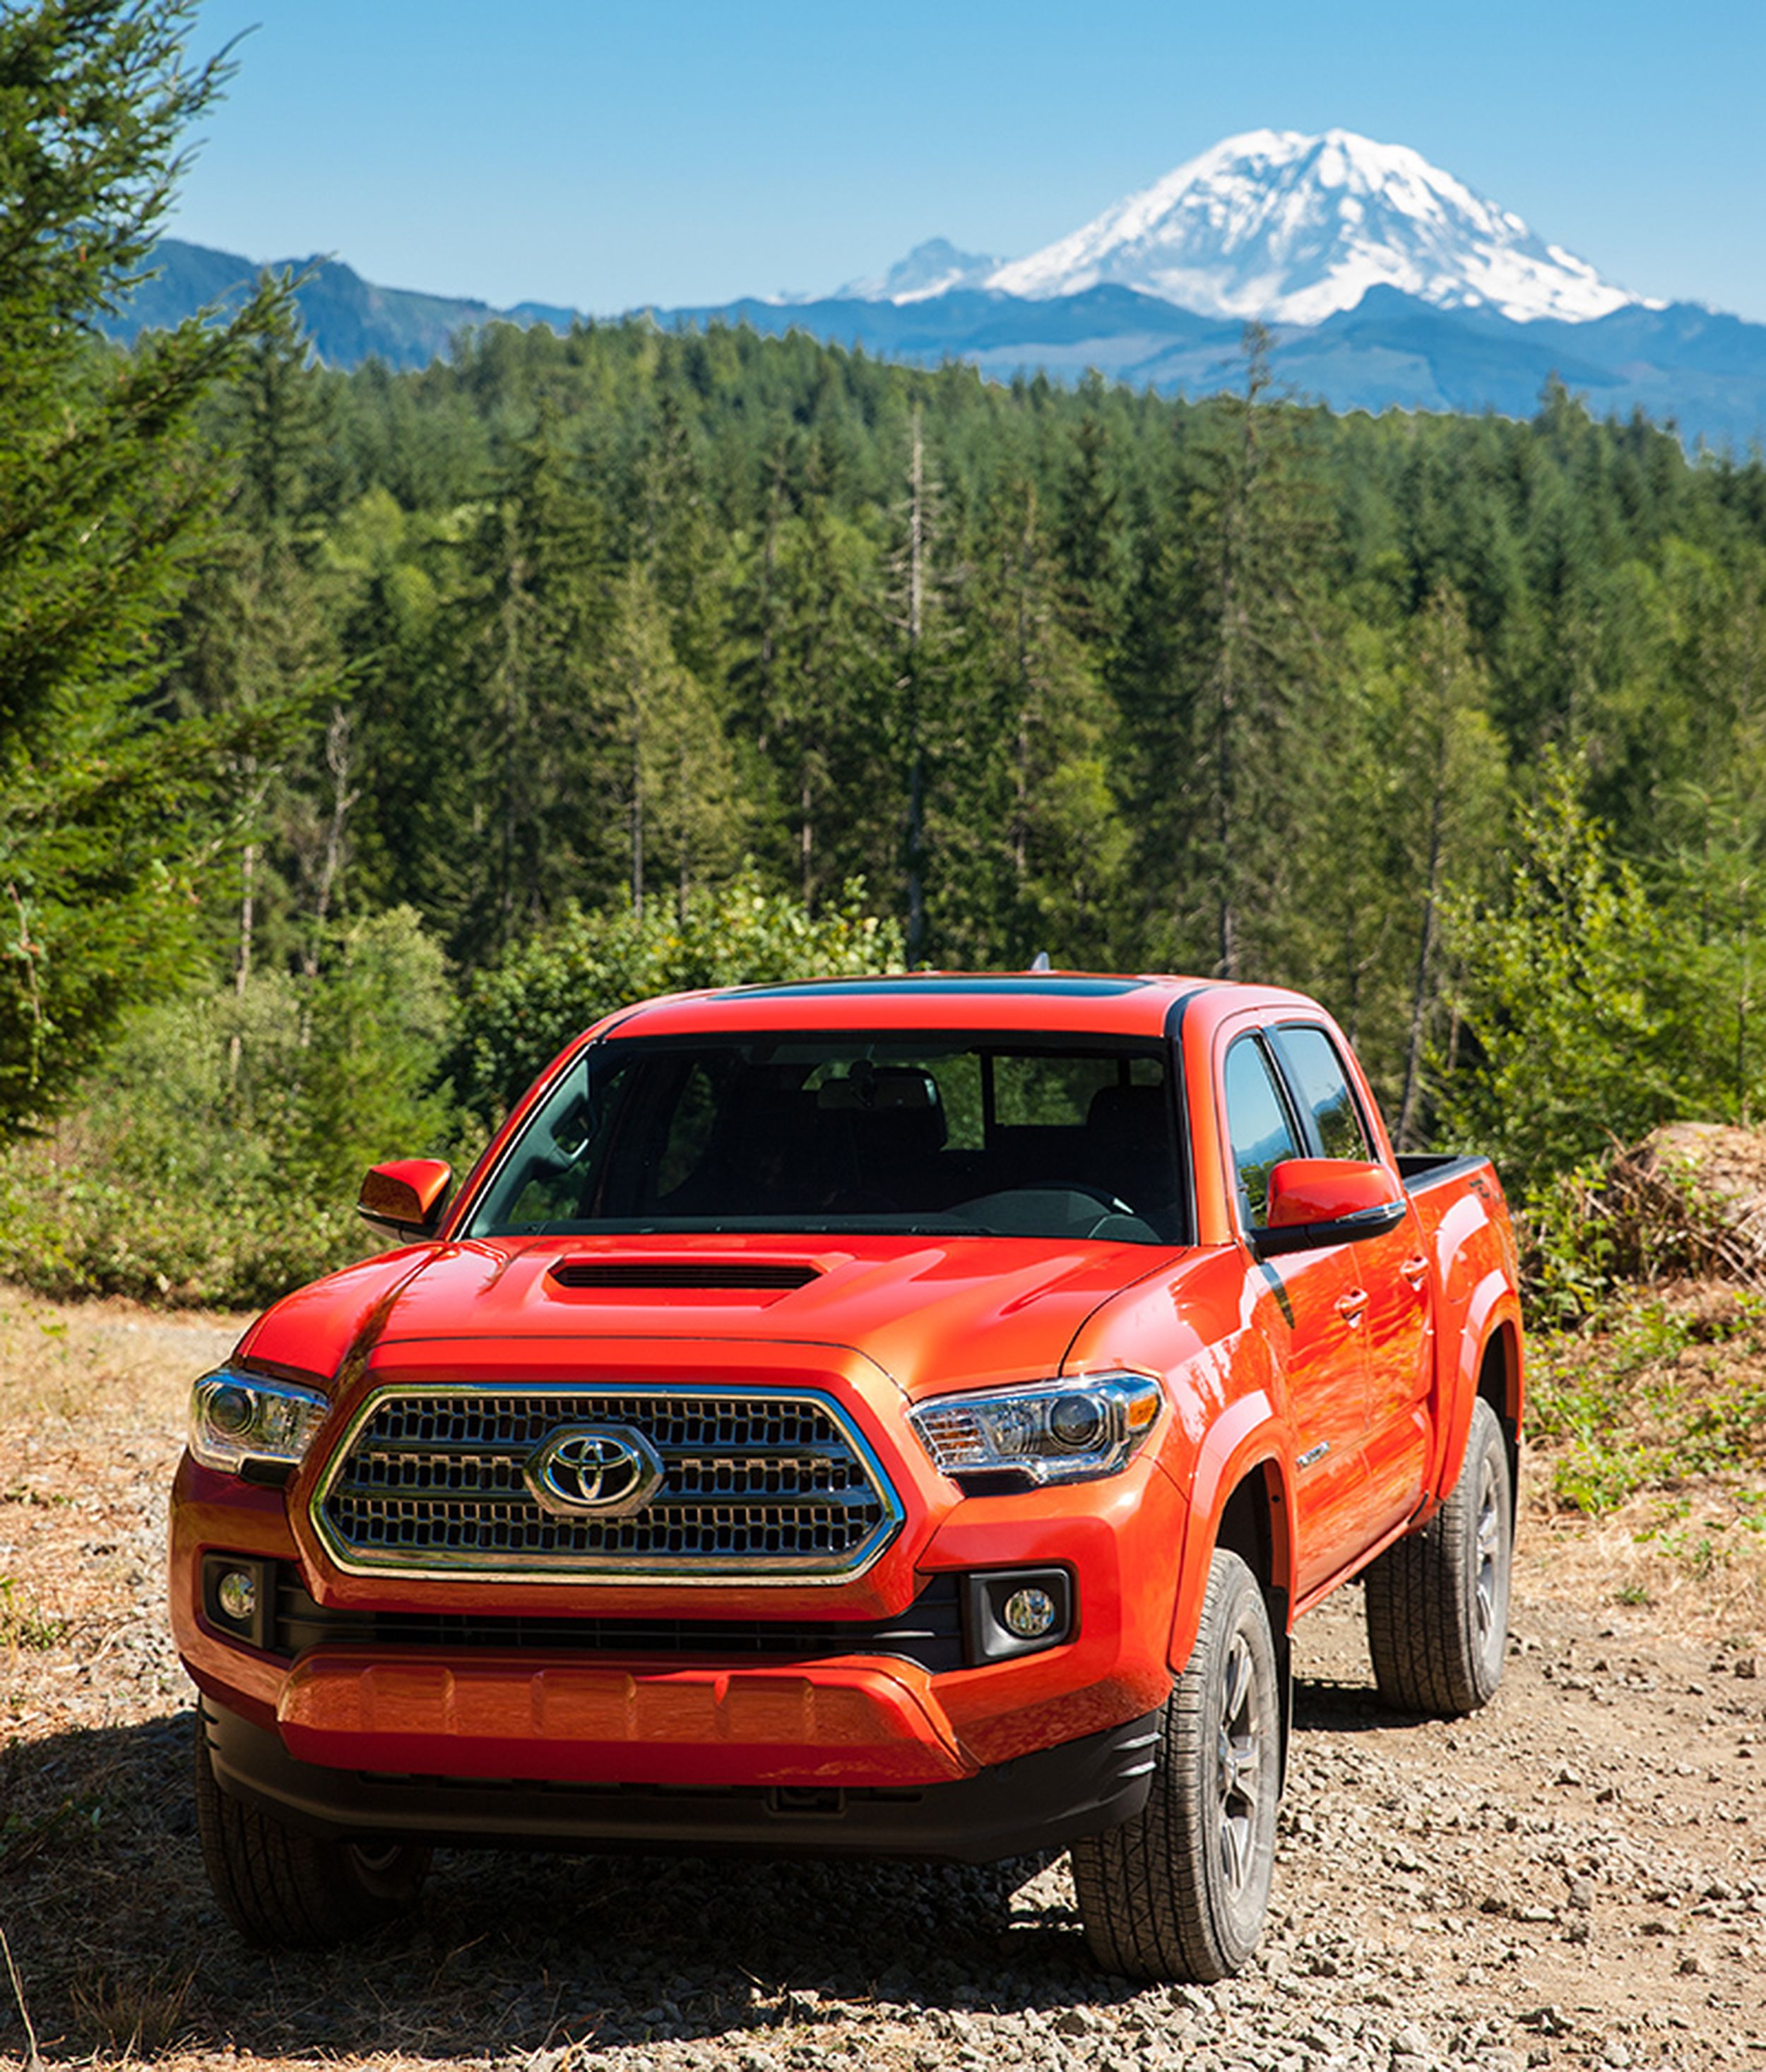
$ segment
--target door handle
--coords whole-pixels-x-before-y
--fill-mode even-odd
[[[1410,1281],[1414,1286],[1419,1286],[1427,1276],[1430,1263],[1426,1258],[1418,1256],[1407,1260],[1402,1264],[1399,1270],[1403,1277]]]
[[[1358,1320],[1367,1307],[1369,1297],[1365,1289],[1356,1287],[1340,1297],[1336,1305],[1338,1313],[1351,1323]]]

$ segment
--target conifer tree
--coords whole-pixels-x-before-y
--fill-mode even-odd
[[[0,512],[0,874],[5,940],[0,952],[0,1137],[31,1128],[58,1105],[131,1005],[167,991],[189,964],[196,878],[211,852],[229,769],[266,730],[265,715],[247,722],[195,715],[171,724],[152,709],[166,665],[157,635],[182,593],[212,501],[191,421],[199,398],[235,366],[279,298],[266,286],[231,322],[148,335],[126,356],[100,343],[94,327],[141,276],[180,170],[179,137],[221,88],[226,65],[187,60],[195,0],[31,0],[0,12],[0,446],[7,473]]]
[[[329,473],[330,428],[320,375],[290,307],[283,307],[253,342],[206,414],[206,436],[228,459],[228,488],[176,623],[170,688],[178,708],[248,724],[263,713],[284,712],[306,720],[278,756],[266,759],[248,746],[231,771],[238,820],[238,881],[228,957],[237,989],[243,993],[256,964],[299,961],[311,975],[341,885],[348,821],[355,796],[350,719],[334,627],[322,602],[321,549],[326,516],[320,485]]]
[[[1299,438],[1306,413],[1270,398],[1266,335],[1253,325],[1245,331],[1245,389],[1196,413],[1203,432],[1185,458],[1190,478],[1171,541],[1163,543],[1163,573],[1137,608],[1163,612],[1168,624],[1150,650],[1158,674],[1138,701],[1144,790],[1164,807],[1147,825],[1163,845],[1156,876],[1171,887],[1171,934],[1182,952],[1211,962],[1217,976],[1237,979],[1267,960],[1286,897],[1306,792],[1294,746],[1300,726],[1324,719],[1320,552],[1326,522]]]
[[[558,910],[565,898],[601,892],[620,882],[620,859],[597,810],[614,744],[601,729],[597,670],[611,612],[604,512],[563,448],[550,410],[517,450],[496,494],[480,505],[465,549],[454,673],[463,752],[472,771],[471,821],[456,835],[471,857],[473,876],[455,950],[469,964],[498,951]]]
[[[1441,910],[1450,882],[1464,895],[1476,885],[1500,820],[1500,757],[1488,717],[1488,679],[1471,649],[1463,601],[1445,584],[1439,586],[1412,629],[1399,740],[1395,756],[1413,833],[1407,853],[1398,858],[1398,882],[1415,890],[1414,957],[1404,1053],[1403,1076],[1393,1128],[1400,1149],[1415,1149],[1423,1112],[1424,1067],[1434,1022],[1444,991],[1440,950]]]
[[[916,400],[908,421],[904,491],[896,505],[884,616],[893,677],[883,735],[891,749],[900,808],[899,872],[903,889],[902,918],[908,961],[916,965],[927,953],[927,880],[935,865],[928,850],[927,802],[929,787],[936,782],[933,745],[942,729],[945,702],[951,693],[953,630],[950,602],[957,578],[951,565],[952,531],[945,516],[943,494],[926,439],[923,408]]]
[[[673,645],[668,615],[653,574],[645,564],[633,562],[618,582],[600,665],[599,693],[608,735],[615,745],[607,767],[627,841],[628,898],[632,916],[641,922],[651,882],[673,880],[677,904],[684,910],[694,885],[727,876],[738,858],[741,819],[735,763],[720,715],[705,686],[681,665]]]
[[[1108,962],[1122,933],[1127,838],[1111,787],[1114,717],[1085,647],[1069,624],[1062,561],[1032,480],[1019,479],[994,500],[975,557],[971,645],[941,753],[941,932],[953,935],[966,954],[1024,963],[1039,951],[1069,966]]]

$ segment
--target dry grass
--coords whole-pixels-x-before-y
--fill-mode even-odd
[[[1674,1493],[1640,1492],[1595,1518],[1565,1508],[1550,1491],[1551,1455],[1535,1453],[1523,1473],[1523,1537],[1518,1552],[1528,1596],[1584,1609],[1607,1607],[1645,1614],[1653,1628],[1751,1655],[1766,1638],[1766,1478],[1704,1480],[1683,1485]]]
[[[143,1969],[101,1970],[72,1987],[70,2002],[84,2027],[123,2060],[160,2058],[187,2030],[185,2012],[197,1968],[162,1962]]]
[[[1540,1579],[1579,1603],[1654,1607],[1669,1630],[1751,1643],[1766,1627],[1766,1299],[1752,1290],[1708,1280],[1673,1281],[1628,1293],[1593,1324],[1570,1333],[1535,1335],[1529,1349],[1529,1442],[1525,1490],[1532,1533],[1527,1559]]]

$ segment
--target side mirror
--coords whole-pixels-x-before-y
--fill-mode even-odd
[[[1281,1161],[1269,1172],[1267,1225],[1253,1234],[1252,1246],[1260,1257],[1323,1247],[1387,1232],[1402,1220],[1407,1204],[1389,1174],[1379,1164],[1358,1161],[1302,1158]]]
[[[420,1158],[390,1161],[371,1167],[364,1177],[356,1206],[358,1214],[373,1225],[408,1242],[432,1236],[439,1223],[453,1176],[451,1166],[443,1161]]]

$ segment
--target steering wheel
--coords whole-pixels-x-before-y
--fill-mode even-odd
[[[1077,1182],[1043,1182],[1025,1183],[1011,1192],[1060,1192],[1084,1196],[1099,1203],[1110,1214],[1134,1215],[1136,1212],[1119,1197],[1098,1187]]]

